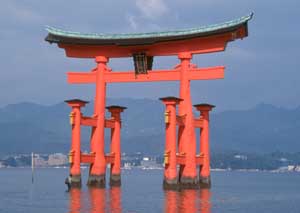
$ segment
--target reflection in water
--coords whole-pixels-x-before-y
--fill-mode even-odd
[[[200,190],[200,212],[203,213],[210,213],[211,211],[211,193],[209,189],[204,189]]]
[[[211,192],[207,189],[201,189],[200,191],[196,190],[184,190],[179,192],[173,191],[165,191],[165,213],[188,213],[193,212],[206,213],[210,213],[211,211],[211,201],[210,203]]]
[[[70,208],[69,206],[70,213],[80,213],[84,212],[91,213],[101,213],[106,212],[117,213],[121,213],[122,211],[121,200],[121,189],[118,187],[113,187],[109,189],[108,190],[99,188],[92,188],[85,192],[75,188],[70,190]]]
[[[69,207],[70,211],[68,212],[73,213],[79,213],[81,209],[81,193],[82,193],[80,189],[74,188],[69,191],[70,195],[70,205]]]
[[[174,191],[165,191],[165,213],[176,213],[178,200],[178,192]]]
[[[121,197],[121,191],[120,187],[113,187],[109,190],[110,198],[110,210],[109,212],[117,213],[121,213],[122,212]]]
[[[89,196],[90,204],[90,213],[103,212],[107,212],[106,209],[107,208],[106,203],[106,189],[98,188],[92,188],[88,190],[90,191],[89,192],[90,198]]]
[[[197,210],[197,199],[198,191],[196,190],[184,190],[179,193],[180,196],[179,207],[178,209],[180,213],[196,212]]]
[[[87,191],[83,191],[75,188],[70,190],[70,202],[69,213],[75,213],[83,212],[92,213],[106,212],[115,213],[122,213],[121,192],[121,187],[114,187],[109,189],[92,188]],[[165,213],[189,213],[193,212],[206,213],[211,213],[211,192],[207,189],[203,189],[201,190],[184,190],[179,192],[175,191],[164,191],[164,197]]]

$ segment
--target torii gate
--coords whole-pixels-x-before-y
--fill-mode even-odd
[[[209,111],[215,106],[208,104],[199,104],[194,106],[202,115],[198,118],[194,118],[192,110],[192,102],[190,92],[190,80],[207,80],[224,78],[224,66],[200,68],[191,63],[192,55],[224,51],[228,42],[248,36],[248,29],[247,25],[253,14],[235,20],[215,25],[184,30],[150,33],[124,34],[99,34],[70,32],[48,27],[48,35],[45,40],[51,43],[57,43],[59,47],[65,49],[67,57],[82,58],[94,58],[98,66],[89,72],[68,72],[68,82],[72,84],[83,84],[92,83],[96,84],[96,89],[94,113],[93,117],[83,117],[80,110],[87,102],[75,99],[66,101],[72,108],[70,119],[72,127],[72,145],[70,155],[70,173],[69,182],[71,187],[81,187],[80,163],[91,163],[88,182],[88,186],[105,187],[105,180],[106,164],[111,164],[110,185],[117,186],[121,185],[120,168],[121,164],[120,137],[121,120],[119,115],[126,107],[112,106],[107,107],[112,116],[108,119],[105,118],[106,96],[106,83],[136,82],[180,81],[180,89],[179,98],[173,97],[160,98],[166,106],[165,120],[166,126],[166,143],[165,158],[164,189],[189,188],[210,187],[209,126]],[[169,70],[152,70],[153,56],[171,56],[176,55],[181,63]],[[112,71],[107,65],[110,58],[118,58],[120,57],[133,57],[135,69],[130,71]],[[80,125],[92,126],[91,143],[91,153],[87,154],[81,153],[80,146]],[[104,128],[111,128],[111,153],[104,154]],[[200,128],[200,151],[197,155],[195,128]],[[180,106],[176,117],[176,104]],[[178,134],[176,138],[176,124],[178,128]],[[197,173],[197,166],[199,166],[199,177]],[[177,165],[181,166],[177,173]]]

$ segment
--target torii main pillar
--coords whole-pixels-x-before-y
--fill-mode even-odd
[[[95,158],[94,163],[91,164],[90,169],[90,173],[87,184],[90,186],[105,187],[106,179],[106,171],[105,148],[104,136],[105,126],[105,117],[106,95],[106,83],[104,80],[104,76],[107,69],[106,65],[108,61],[108,58],[104,56],[98,56],[95,60],[97,64],[95,71],[96,81],[96,90],[94,110],[94,115],[97,119],[97,125],[92,128],[91,143],[91,152],[95,154]]]
[[[181,188],[192,188],[197,187],[197,177],[195,156],[196,154],[196,139],[194,127],[194,120],[193,116],[191,96],[190,89],[190,80],[188,77],[188,73],[191,66],[190,62],[192,58],[192,53],[181,53],[177,56],[181,61],[179,69],[180,69],[180,99],[183,99],[179,104],[179,116],[184,117],[184,125],[179,126],[178,140],[179,148],[179,153],[185,153],[185,157],[187,164],[180,166],[179,181]]]
[[[201,188],[209,188],[211,187],[210,166],[210,148],[209,131],[210,127],[209,126],[209,112],[216,106],[209,104],[198,104],[193,106],[196,108],[199,112],[200,110],[200,118],[198,118],[202,120],[202,126],[200,129],[200,153],[204,156],[202,164],[199,169],[199,184]]]

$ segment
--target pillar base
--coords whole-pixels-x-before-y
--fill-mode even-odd
[[[103,175],[89,175],[88,182],[87,181],[87,186],[90,187],[105,188],[106,184],[105,178],[105,174]]]
[[[200,175],[199,180],[199,184],[200,188],[204,189],[208,189],[211,188],[211,180],[210,176],[206,177],[201,177]]]
[[[81,175],[70,175],[65,179],[65,183],[68,187],[68,191],[69,190],[72,188],[81,188]]]
[[[163,189],[166,190],[176,190],[176,192],[179,188],[179,185],[177,180],[176,178],[174,179],[166,179],[166,177],[163,181]]]
[[[110,186],[114,187],[117,186],[121,186],[121,175],[111,175],[110,178]]]
[[[180,182],[180,189],[199,189],[199,184],[197,178],[187,177],[181,177]]]

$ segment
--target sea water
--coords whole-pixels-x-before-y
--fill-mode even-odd
[[[259,212],[286,213],[290,212],[295,213],[300,212],[300,173],[245,172],[226,171],[212,172],[212,186],[211,190],[185,190],[180,192],[168,191],[162,190],[162,184],[163,170],[144,170],[138,169],[122,170],[122,187],[118,188],[111,188],[108,186],[104,189],[88,189],[85,184],[87,177],[88,169],[82,170],[83,176],[83,185],[81,190],[72,190],[66,193],[66,187],[64,181],[68,174],[68,169],[58,168],[36,169],[34,175],[34,184],[31,183],[31,170],[24,168],[8,168],[6,169],[0,169],[0,212],[7,213],[11,212],[16,213],[42,213],[79,212],[129,212],[185,212],[220,213],[234,212],[253,213]]]

